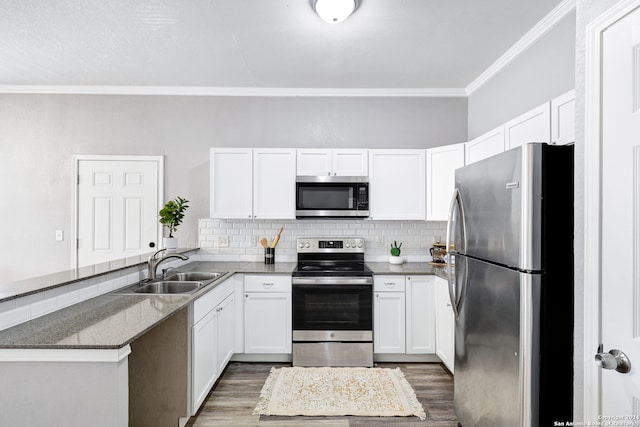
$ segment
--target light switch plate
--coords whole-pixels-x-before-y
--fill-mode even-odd
[[[58,241],[63,241],[64,239],[64,234],[63,230],[55,230],[55,240]]]

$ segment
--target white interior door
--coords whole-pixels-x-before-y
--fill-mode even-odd
[[[603,31],[602,46],[602,281],[601,306],[602,340],[604,352],[617,348],[627,355],[631,362],[631,371],[625,374],[612,369],[601,369],[601,409],[604,416],[640,416],[640,76],[640,7]],[[634,424],[640,422],[639,418],[632,418]]]
[[[126,159],[105,156],[103,160],[97,156],[90,158],[78,158],[76,166],[78,174],[77,189],[77,261],[78,267],[100,263],[148,252],[158,245],[159,237],[158,214],[159,208],[159,189],[161,185],[162,157],[153,159],[146,157],[138,159],[131,157]]]

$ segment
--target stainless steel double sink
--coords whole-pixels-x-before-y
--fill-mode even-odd
[[[174,272],[163,278],[140,282],[117,291],[114,293],[121,294],[191,294],[201,289],[226,274],[226,272]]]

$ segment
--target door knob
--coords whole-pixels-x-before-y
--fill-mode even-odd
[[[629,359],[626,354],[619,350],[615,349],[610,350],[607,354],[602,351],[602,346],[599,347],[598,351],[600,352],[595,355],[595,360],[600,363],[601,367],[604,369],[614,369],[621,373],[628,373],[631,368],[631,364]]]

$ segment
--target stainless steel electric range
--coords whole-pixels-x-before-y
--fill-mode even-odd
[[[297,243],[298,264],[292,275],[293,351],[293,366],[373,366],[373,272],[364,264],[364,238],[298,238]]]

